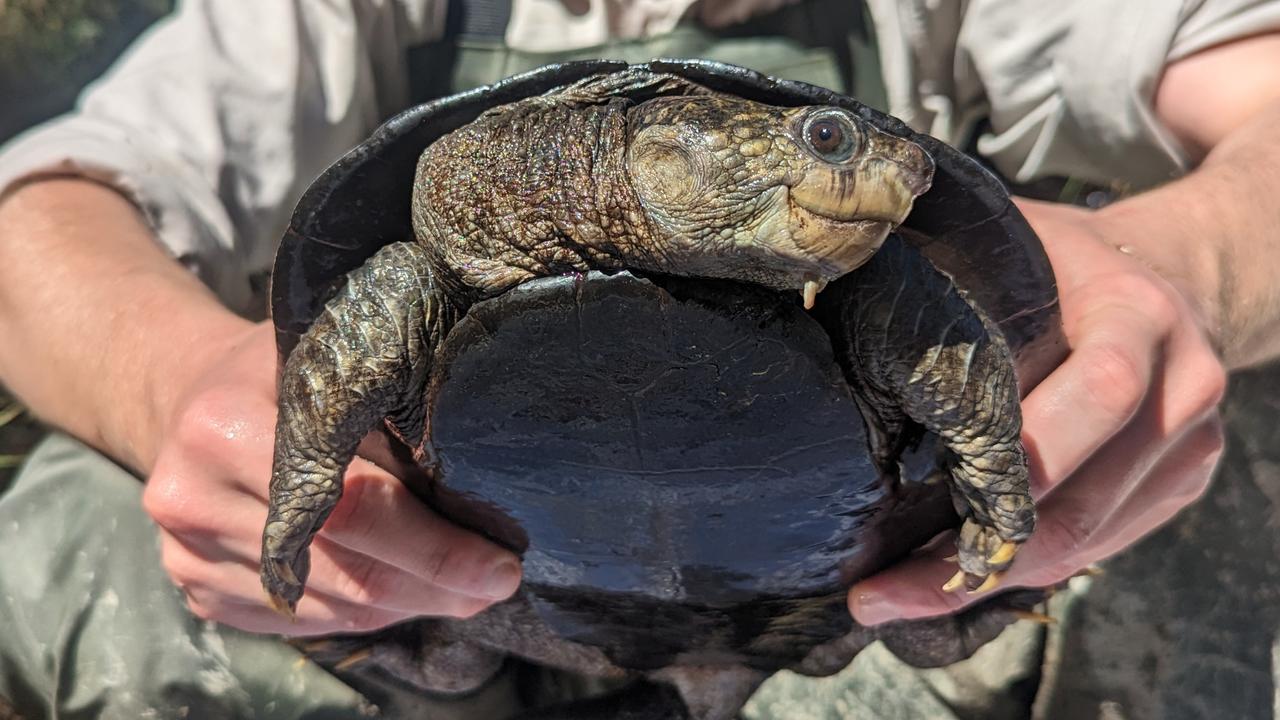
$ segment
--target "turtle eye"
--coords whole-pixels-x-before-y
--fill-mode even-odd
[[[809,147],[820,159],[833,163],[843,163],[852,158],[859,149],[861,136],[858,129],[845,113],[838,111],[825,111],[810,116],[803,129],[804,138]]]

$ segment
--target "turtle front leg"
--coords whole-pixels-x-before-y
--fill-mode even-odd
[[[872,410],[868,422],[880,425],[871,434],[896,426],[903,415],[940,436],[946,452],[953,499],[964,520],[958,544],[960,571],[943,589],[987,590],[994,587],[1034,528],[1034,506],[1029,491],[1027,455],[1020,439],[1021,423],[1018,389],[1010,351],[997,328],[915,249],[894,235],[871,261],[848,277],[847,288],[838,299],[839,322],[846,331],[846,347],[836,349],[848,377],[861,396],[861,405]]]
[[[326,307],[288,358],[282,377],[267,521],[263,533],[261,579],[274,608],[291,615],[301,597],[309,568],[308,546],[341,497],[343,475],[363,437],[388,415],[404,438],[421,439],[425,385],[433,352],[456,317],[432,274],[425,250],[413,243],[396,243],[383,248],[350,276],[346,286]]]

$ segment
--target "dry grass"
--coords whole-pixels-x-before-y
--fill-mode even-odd
[[[44,432],[39,425],[25,413],[20,405],[0,389],[0,491],[7,487],[14,473],[24,458],[26,453]]]
[[[7,487],[15,472],[29,450],[45,433],[44,428],[24,411],[22,407],[0,387],[0,491]]]

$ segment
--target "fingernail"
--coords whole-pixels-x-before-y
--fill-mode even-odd
[[[856,592],[850,595],[850,611],[858,622],[864,626],[872,626],[897,619],[896,607],[881,594],[867,591],[869,592]]]
[[[512,595],[520,585],[521,571],[518,563],[510,560],[503,560],[492,568],[483,585],[482,591],[486,597],[497,599],[504,599]]]

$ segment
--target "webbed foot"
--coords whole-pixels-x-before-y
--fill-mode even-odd
[[[964,523],[957,543],[959,570],[943,587],[944,592],[952,592],[962,588],[971,593],[985,592],[997,588],[1003,574],[1010,566],[1020,546],[1020,542],[1003,539],[997,528],[984,526],[969,517]]]

